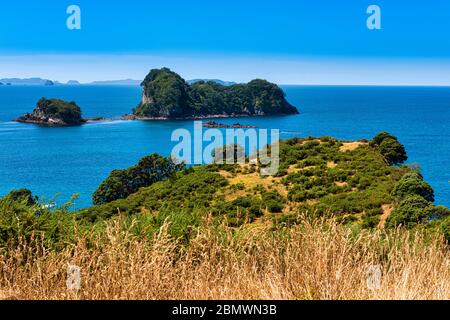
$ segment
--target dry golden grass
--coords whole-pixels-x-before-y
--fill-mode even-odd
[[[340,146],[340,151],[343,152],[352,151],[359,147],[363,145],[367,145],[367,143],[358,141],[354,141],[356,142],[349,142],[343,143],[341,147]]]
[[[426,239],[422,232],[395,230],[390,235],[380,230],[353,235],[348,229],[333,222],[306,220],[300,225],[279,231],[271,231],[270,227],[262,224],[248,225],[236,231],[225,227],[214,227],[209,222],[193,238],[188,246],[183,246],[168,235],[166,224],[152,240],[133,237],[118,221],[110,223],[105,234],[99,237],[92,235],[82,237],[73,245],[61,252],[52,252],[25,244],[13,250],[3,252],[0,256],[0,290],[2,298],[17,299],[446,299],[450,298],[450,270],[448,249],[440,238]],[[68,263],[81,267],[82,285],[79,291],[66,290],[66,275]],[[366,283],[368,267],[379,264],[382,269],[381,288],[374,290],[369,290]]]
[[[267,191],[274,190],[278,192],[281,196],[287,197],[288,191],[285,185],[281,183],[281,177],[261,176],[259,171],[252,173],[238,174],[232,177],[229,173],[221,171],[220,174],[225,177],[229,181],[230,185],[243,184],[246,190],[240,190],[241,192],[234,190],[226,195],[226,200],[231,201],[241,196],[248,194],[248,191],[254,188],[259,186],[264,187]]]

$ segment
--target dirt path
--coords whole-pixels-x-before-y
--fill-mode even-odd
[[[386,221],[391,214],[393,210],[393,205],[391,204],[384,204],[386,205],[382,205],[383,214],[381,215],[380,220],[378,227],[378,228],[383,229]]]

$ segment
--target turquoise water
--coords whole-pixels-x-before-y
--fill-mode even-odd
[[[0,196],[15,188],[29,188],[37,195],[49,199],[60,193],[56,203],[61,204],[76,193],[81,194],[75,204],[80,208],[91,205],[91,195],[112,169],[129,167],[145,155],[155,152],[168,156],[174,144],[170,140],[173,129],[181,128],[192,129],[192,121],[115,121],[91,123],[81,127],[59,128],[48,128],[12,122],[11,120],[33,109],[36,102],[41,96],[75,100],[81,106],[86,117],[102,116],[116,117],[129,112],[139,101],[142,90],[138,87],[61,86],[57,87],[0,87]],[[284,86],[288,100],[299,108],[301,115],[281,117],[263,117],[220,120],[224,123],[252,124],[262,128],[277,128],[281,130],[281,139],[296,136],[320,136],[325,135],[351,140],[371,137],[381,131],[388,131],[397,136],[406,147],[410,158],[409,163],[419,163],[426,179],[436,189],[436,203],[450,205],[450,172],[448,168],[450,161],[450,88],[400,87],[364,87]]]

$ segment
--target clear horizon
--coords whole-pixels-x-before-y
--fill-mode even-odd
[[[143,80],[149,70],[154,68],[169,67],[187,80],[194,79],[215,79],[244,83],[256,78],[263,78],[278,84],[291,85],[359,85],[416,86],[450,86],[450,61],[443,60],[403,59],[336,58],[332,60],[326,58],[308,57],[234,57],[212,56],[204,57],[197,55],[181,57],[170,55],[165,56],[139,55],[62,55],[40,55],[0,56],[0,78],[32,78],[37,77],[65,83],[70,80],[76,80],[82,83],[130,79],[135,80]]]
[[[215,3],[204,0],[189,3],[179,0],[168,3],[157,1],[129,0],[125,5],[121,2],[77,0],[75,4],[80,8],[81,30],[69,30],[66,23],[68,18],[67,9],[74,2],[67,0],[59,1],[44,0],[23,5],[15,2],[4,3],[0,12],[0,78],[16,77],[21,78],[40,77],[62,82],[74,80],[85,82],[126,79],[143,79],[151,68],[169,67],[186,79],[212,78],[245,83],[254,78],[263,78],[279,84],[318,85],[371,85],[450,86],[450,42],[446,41],[449,28],[447,24],[450,2],[442,0],[425,3],[421,0],[374,1],[352,0],[338,3],[332,0],[314,2],[303,0],[294,1],[256,0],[245,1],[231,0],[226,3]],[[366,23],[368,18],[367,7],[374,4],[381,8],[381,30],[368,30]]]

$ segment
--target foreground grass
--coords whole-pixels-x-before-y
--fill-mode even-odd
[[[364,230],[358,233],[336,222],[298,216],[300,224],[287,228],[274,229],[268,224],[249,224],[236,229],[214,224],[212,217],[206,217],[202,225],[191,237],[188,245],[170,236],[168,224],[164,224],[152,238],[137,236],[132,232],[133,226],[119,218],[106,222],[106,232],[74,234],[75,241],[60,251],[48,250],[36,240],[31,245],[24,241],[12,248],[2,250],[0,254],[0,298],[5,299],[450,299],[450,254],[443,239],[422,229],[409,230],[397,229],[388,231],[378,230]],[[82,282],[80,291],[67,290],[66,285],[68,263],[81,267]],[[378,265],[383,270],[379,289],[372,290],[367,287],[367,272],[370,267]]]

